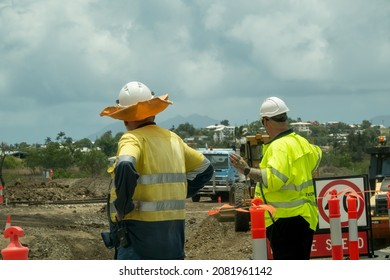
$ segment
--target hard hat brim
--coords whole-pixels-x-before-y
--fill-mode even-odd
[[[161,96],[153,98],[149,100],[138,102],[137,104],[125,107],[119,106],[111,106],[107,107],[101,111],[100,116],[108,116],[115,119],[129,121],[138,121],[143,120],[151,116],[154,116],[166,109],[172,102],[168,100],[168,94],[166,94]]]

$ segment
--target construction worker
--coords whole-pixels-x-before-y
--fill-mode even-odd
[[[310,259],[310,255],[314,232],[318,222],[318,212],[312,177],[319,165],[322,155],[321,149],[317,146],[311,144],[304,138],[289,130],[287,113],[289,110],[284,101],[277,97],[268,97],[262,104],[260,110],[261,121],[271,140],[263,145],[262,158],[259,168],[249,168],[248,164],[238,155],[232,154],[230,158],[231,163],[243,174],[257,182],[255,193],[255,197],[260,197],[264,203],[276,208],[273,214],[267,212],[266,216],[267,238],[269,239],[274,259]]]
[[[111,106],[104,109],[100,115],[122,120],[127,130],[119,140],[116,160],[113,167],[108,170],[114,175],[113,185],[110,196],[110,214],[113,240],[117,251],[117,259],[184,259],[185,225],[185,199],[195,195],[211,178],[214,171],[208,159],[198,152],[190,147],[175,133],[157,126],[154,121],[156,115],[166,109],[168,105],[172,104],[167,94],[157,97],[145,84],[138,82],[129,82],[121,89],[117,106]]]

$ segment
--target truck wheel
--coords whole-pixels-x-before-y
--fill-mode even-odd
[[[194,202],[199,202],[200,200],[200,195],[198,194],[194,196],[193,195],[192,200]]]
[[[246,184],[242,183],[235,183],[232,188],[233,192],[231,197],[234,198],[234,204],[236,208],[243,208],[247,205],[245,205],[246,198],[249,196]],[[249,230],[250,215],[249,212],[235,211],[235,231],[238,232],[245,232]]]

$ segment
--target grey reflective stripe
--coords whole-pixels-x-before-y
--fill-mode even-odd
[[[137,182],[141,184],[145,184],[145,185],[149,184],[168,183],[186,182],[186,175],[183,173],[163,173],[159,174],[151,174],[145,175],[145,174],[140,176]]]
[[[321,159],[322,158],[320,153],[317,151],[318,158],[315,166],[313,170],[313,171],[317,170],[318,167],[320,163]],[[317,149],[320,149],[318,146]]]
[[[309,180],[299,185],[295,185],[291,184],[282,186],[281,189],[282,190],[292,190],[300,192],[301,191],[305,188],[313,186],[313,181],[311,180]]]
[[[271,167],[270,170],[270,172],[279,178],[279,179],[285,183],[288,181],[288,177],[283,174],[274,168]]]
[[[349,241],[358,241],[358,229],[357,220],[355,219],[350,219],[349,218],[348,223]]]
[[[277,208],[291,208],[303,205],[306,203],[308,203],[314,206],[316,206],[316,204],[315,202],[308,199],[301,199],[297,200],[288,202],[270,202],[268,201],[269,204]]]
[[[263,185],[266,188],[268,188],[268,184],[267,173],[266,168],[262,169],[261,170],[261,174]]]
[[[206,158],[205,157],[201,165],[197,168],[187,173],[187,179],[191,181],[194,180],[197,175],[202,173],[203,172],[209,167],[210,163],[210,161]]]
[[[331,231],[331,245],[334,246],[338,246],[343,244],[342,239],[342,231],[343,230],[339,229],[340,223],[341,223],[340,218],[330,218],[330,228],[333,229],[337,229]]]
[[[139,211],[143,211],[147,212],[154,211],[177,210],[181,210],[185,209],[185,201],[183,200],[163,200],[165,201],[147,202],[143,201],[139,201],[135,202],[135,209]]]
[[[136,164],[136,160],[133,156],[127,155],[122,155],[118,157],[116,165],[117,165],[122,162],[126,162],[125,161],[133,163],[134,166]]]
[[[185,201],[183,200],[165,200],[167,201],[148,202],[140,201],[134,202],[135,206],[135,210],[149,212],[154,211],[175,210],[184,210],[185,208]],[[110,203],[110,214],[117,213],[117,211],[113,203]]]

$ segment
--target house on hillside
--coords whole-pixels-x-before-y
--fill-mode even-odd
[[[226,138],[234,136],[235,127],[233,126],[227,126],[220,124],[216,125],[212,125],[205,127],[209,130],[211,130],[214,132],[213,136],[213,140],[216,142],[221,142],[225,140]]]
[[[310,127],[311,123],[307,122],[297,122],[293,123],[290,123],[294,131],[307,134],[305,135],[309,135],[313,132],[310,129]]]

